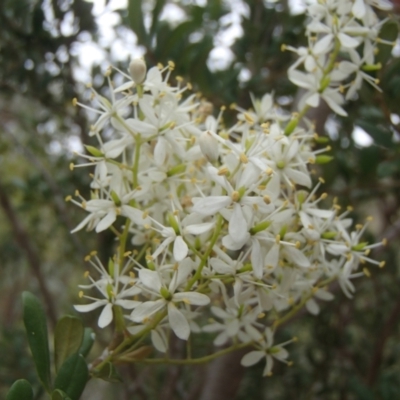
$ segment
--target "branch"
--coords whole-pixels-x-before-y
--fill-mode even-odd
[[[5,188],[0,183],[0,204],[4,211],[4,213],[10,224],[16,240],[18,244],[25,253],[28,263],[30,266],[33,274],[36,278],[38,282],[40,290],[42,294],[49,319],[53,328],[55,327],[57,320],[54,304],[54,301],[47,286],[46,282],[41,270],[40,260],[36,251],[33,246],[29,235],[20,222],[7,195]]]

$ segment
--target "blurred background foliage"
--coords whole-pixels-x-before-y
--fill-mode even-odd
[[[277,104],[288,110],[294,110],[298,94],[285,75],[294,58],[293,53],[281,51],[281,44],[296,46],[305,45],[304,28],[305,17],[284,1],[273,4],[263,0],[207,1],[138,0],[122,1],[44,0],[0,0],[0,207],[0,398],[15,379],[25,377],[35,384],[33,367],[22,328],[20,294],[25,289],[39,294],[46,306],[51,327],[63,313],[74,313],[71,305],[77,302],[77,286],[86,267],[82,257],[97,248],[105,261],[112,250],[113,240],[108,234],[68,233],[84,217],[81,211],[64,202],[64,198],[76,190],[88,194],[87,175],[67,169],[71,160],[76,160],[73,150],[82,151],[82,143],[92,144],[87,134],[92,115],[72,107],[71,99],[76,97],[87,103],[89,96],[85,86],[92,76],[95,90],[108,94],[103,75],[110,63],[126,70],[130,55],[144,55],[149,66],[173,60],[176,65],[175,76],[180,75],[213,104],[215,111],[234,102],[245,108],[251,107],[249,92],[260,98],[265,92],[274,92]],[[400,267],[399,263],[400,235],[400,50],[397,44],[391,57],[387,49],[381,48],[382,69],[377,72],[383,93],[364,85],[357,102],[348,103],[349,118],[343,119],[333,115],[323,105],[308,116],[315,120],[317,134],[329,137],[334,160],[317,172],[325,175],[324,189],[344,207],[352,204],[354,218],[361,223],[369,214],[375,217],[366,239],[375,242],[387,237],[389,246],[375,250],[373,257],[387,262],[381,271],[370,267],[371,276],[358,279],[356,297],[349,301],[336,287],[334,302],[321,305],[321,313],[316,317],[302,313],[278,332],[278,343],[295,335],[300,340],[290,348],[294,366],[277,365],[272,378],[261,379],[262,364],[245,370],[239,366],[240,354],[215,361],[211,365],[193,368],[132,366],[120,368],[125,385],[92,381],[82,398],[89,399],[245,399],[337,399],[386,400],[400,398]],[[385,25],[383,35],[393,40],[397,37],[398,9],[395,3],[392,21]],[[212,351],[211,339],[206,334],[197,339],[200,352]],[[98,332],[98,347],[92,351],[98,355],[111,333]],[[85,324],[96,328],[96,317],[84,314]],[[224,117],[227,124],[235,119],[235,113],[228,107]],[[173,351],[178,358],[183,351],[181,342],[173,343]]]

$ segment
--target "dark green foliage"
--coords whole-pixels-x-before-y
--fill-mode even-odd
[[[23,295],[24,319],[24,323],[29,344],[35,364],[38,376],[43,386],[49,391],[51,386],[50,363],[50,357],[48,339],[46,316],[45,312],[38,298],[29,292],[24,292]]]
[[[10,389],[6,397],[6,400],[33,400],[33,391],[31,386],[29,382],[23,379],[20,379],[15,382]]]

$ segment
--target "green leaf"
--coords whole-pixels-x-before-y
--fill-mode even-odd
[[[38,376],[41,382],[48,392],[51,386],[50,363],[50,359],[46,318],[45,312],[38,298],[29,292],[23,292],[23,318],[29,344],[35,364]]]
[[[54,336],[54,341],[55,363],[56,371],[58,371],[60,367],[68,357],[75,353],[77,353],[82,343],[84,328],[80,319],[72,316],[65,316],[59,320],[56,326]]]
[[[110,382],[122,382],[122,379],[119,374],[115,367],[111,362],[107,362],[107,363],[103,365],[100,371],[95,371],[95,375],[96,377],[104,380]]]
[[[156,0],[156,1],[152,14],[152,24],[150,30],[150,37],[154,37],[153,36],[157,29],[159,22],[159,16],[161,13],[165,5],[166,1],[167,0]]]
[[[94,331],[90,328],[85,328],[84,331],[82,343],[78,353],[83,355],[85,357],[88,355],[93,345],[95,339],[95,335]]]
[[[129,0],[128,7],[128,18],[131,29],[134,31],[138,38],[138,44],[146,45],[148,41],[148,36],[144,24],[144,19],[142,7],[142,0]]]
[[[54,387],[64,392],[69,396],[71,400],[78,400],[82,393],[84,389],[88,379],[89,374],[87,365],[82,355],[78,354],[73,354],[63,363],[61,367],[55,380]]]
[[[33,400],[33,392],[32,388],[30,384],[27,380],[23,379],[21,379],[14,382],[6,396],[6,400]]]
[[[57,389],[53,391],[52,395],[51,400],[71,400],[71,398],[64,392],[61,390]]]

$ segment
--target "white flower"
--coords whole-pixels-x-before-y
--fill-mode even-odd
[[[182,312],[176,307],[175,303],[183,302],[188,305],[207,305],[210,301],[209,297],[203,294],[196,292],[176,292],[179,286],[185,282],[192,270],[191,260],[187,259],[179,264],[179,268],[175,272],[168,286],[160,279],[160,272],[143,269],[139,270],[139,279],[142,285],[143,289],[152,294],[158,300],[147,301],[137,306],[130,316],[132,321],[141,323],[149,319],[153,315],[159,311],[167,309],[168,315],[169,325],[179,339],[187,340],[190,334],[190,330],[189,323]]]
[[[140,302],[128,299],[140,293],[141,289],[135,285],[135,281],[124,276],[124,271],[120,274],[118,265],[111,262],[112,268],[114,272],[113,276],[106,270],[96,255],[87,258],[89,261],[101,275],[100,279],[95,280],[88,274],[85,275],[90,279],[91,284],[78,286],[83,289],[87,289],[96,288],[104,298],[100,299],[85,295],[80,291],[80,297],[94,301],[85,305],[73,305],[78,312],[89,312],[101,307],[103,308],[98,320],[98,325],[101,329],[107,326],[113,321],[113,306],[115,305],[130,310],[140,304]],[[90,259],[94,257],[94,262]]]
[[[263,376],[271,376],[272,374],[273,360],[274,358],[282,362],[289,364],[286,360],[289,355],[288,351],[283,347],[296,339],[291,340],[282,344],[273,346],[273,331],[269,328],[265,329],[264,336],[258,330],[251,326],[246,326],[246,332],[254,342],[255,347],[259,348],[259,350],[255,350],[248,353],[241,359],[241,364],[244,366],[251,366],[259,362],[262,358],[266,358],[266,364],[263,372]]]

